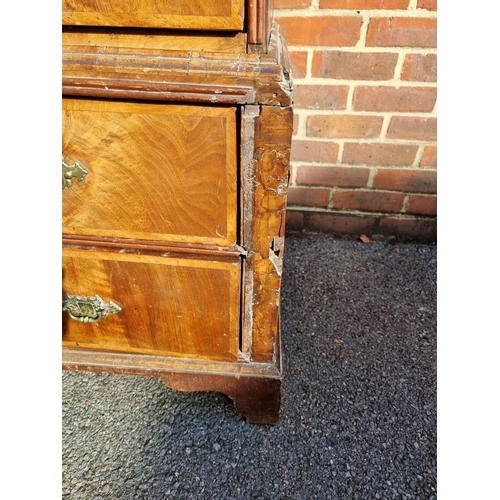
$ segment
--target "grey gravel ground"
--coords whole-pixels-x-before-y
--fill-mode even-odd
[[[285,380],[280,423],[274,427],[247,424],[235,411],[229,399],[218,393],[186,393],[171,391],[158,380],[141,377],[63,372],[62,499],[245,499],[340,499],[419,499],[434,500],[436,496],[436,246],[409,244],[364,243],[323,238],[288,238],[286,246],[282,314],[285,367]]]

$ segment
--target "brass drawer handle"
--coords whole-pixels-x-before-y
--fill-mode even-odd
[[[65,300],[62,303],[62,310],[67,312],[71,318],[77,321],[87,323],[93,323],[107,318],[108,314],[116,314],[123,309],[112,301],[107,304],[97,295],[94,297],[83,297],[66,294]]]
[[[80,183],[89,172],[78,162],[74,162],[71,166],[66,163],[64,156],[62,158],[62,190],[66,187],[70,187],[72,184],[72,178],[75,177]]]

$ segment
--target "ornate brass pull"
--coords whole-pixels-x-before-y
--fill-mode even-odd
[[[94,297],[83,297],[66,294],[65,300],[62,303],[62,310],[67,311],[70,317],[75,320],[86,323],[92,323],[107,318],[108,314],[116,314],[123,309],[112,301],[107,304],[97,295]]]
[[[72,184],[72,178],[75,177],[80,183],[89,172],[83,167],[80,163],[76,162],[71,166],[67,164],[64,157],[62,157],[62,190],[66,187],[70,187]]]

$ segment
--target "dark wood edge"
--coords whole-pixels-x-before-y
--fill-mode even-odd
[[[237,412],[245,418],[248,423],[274,425],[278,423],[280,412],[282,389],[282,380],[277,378],[250,377],[242,377],[212,374],[205,374],[173,373],[163,375],[161,379],[165,385],[175,390],[188,391],[213,391],[223,393],[231,399]]]
[[[211,391],[223,393],[233,401],[236,411],[244,417],[248,423],[275,425],[279,421],[282,390],[282,373],[274,364],[240,363],[232,363],[168,358],[146,355],[110,353],[63,348],[62,359],[63,369],[86,372],[102,372],[157,377],[166,385],[175,390],[191,392],[196,391]]]
[[[133,354],[81,349],[62,348],[62,365],[64,369],[80,371],[105,372],[120,374],[145,375],[159,377],[169,373],[186,373],[197,374],[210,373],[227,376],[248,377],[257,377],[281,379],[282,374],[279,368],[273,363],[226,362],[195,359],[166,357],[143,354]]]
[[[247,0],[247,11],[248,21],[247,25],[248,37],[249,52],[254,53],[267,53],[269,38],[269,20],[270,0]]]
[[[234,245],[226,247],[206,245],[197,245],[186,243],[164,243],[152,240],[136,240],[113,238],[71,235],[63,235],[62,240],[63,245],[70,246],[87,247],[105,249],[113,251],[120,250],[127,250],[149,253],[171,253],[201,255],[206,255],[209,257],[238,257],[247,254],[246,250],[238,245]]]
[[[257,6],[258,0],[246,0],[247,31],[248,33],[248,43],[253,45],[254,44],[258,44],[258,31],[257,24],[258,26],[257,11]]]
[[[112,88],[115,79],[105,80],[101,81],[102,86],[88,85],[82,84],[75,79],[70,82],[64,81],[62,88],[62,94],[66,96],[72,96],[119,99],[149,100],[171,102],[189,102],[217,104],[244,104],[248,101],[254,100],[249,97],[250,93],[238,96],[230,95],[224,93],[216,94],[212,92],[206,93],[166,91],[160,91],[156,89],[139,90],[133,89],[131,84],[127,89],[127,81],[119,88]]]

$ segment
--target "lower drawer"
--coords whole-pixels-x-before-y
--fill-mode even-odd
[[[66,312],[63,316],[63,346],[123,352],[156,354],[230,361],[237,359],[239,341],[241,272],[240,259],[218,261],[198,258],[178,258],[170,256],[157,256],[64,248],[63,253],[63,296]],[[101,299],[106,306],[111,302],[119,306],[104,317],[92,316],[93,303]]]

